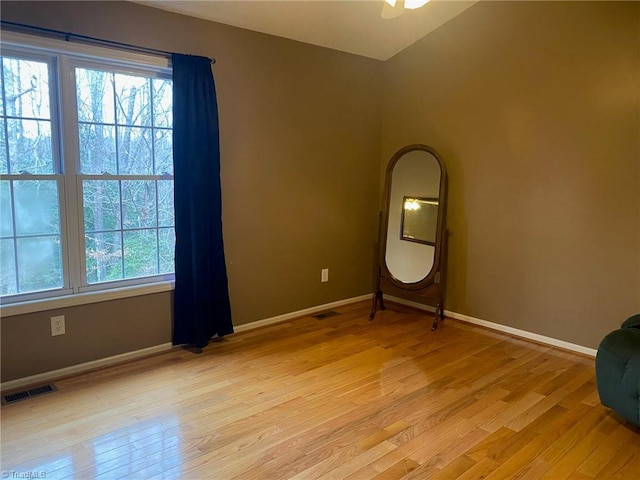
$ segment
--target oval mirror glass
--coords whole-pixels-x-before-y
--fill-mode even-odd
[[[390,274],[399,282],[408,284],[420,282],[428,276],[434,266],[440,197],[441,173],[440,162],[431,152],[421,149],[414,149],[403,154],[391,164],[389,173],[390,183],[385,259],[386,266]]]

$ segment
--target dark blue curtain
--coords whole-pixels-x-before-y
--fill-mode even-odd
[[[222,233],[222,222],[218,117],[215,86],[209,58],[177,54],[173,54],[173,104],[174,114],[173,131],[176,241],[173,345],[188,344],[203,348],[216,333],[220,337],[233,333]]]

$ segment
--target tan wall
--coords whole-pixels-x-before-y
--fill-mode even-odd
[[[2,2],[2,19],[166,50],[216,57],[214,71],[218,95],[221,137],[224,235],[233,319],[237,325],[371,292],[379,181],[377,163],[380,156],[380,109],[382,62],[126,3],[68,2]],[[162,294],[2,319],[2,382],[170,341],[171,317],[170,294]],[[68,333],[64,336],[49,337],[49,316],[65,313]],[[320,283],[320,269],[330,268],[329,283]]]
[[[220,109],[225,238],[234,323],[239,324],[369,292],[381,172],[392,154],[407,143],[427,143],[440,152],[450,172],[449,222],[451,230],[448,309],[590,347],[625,317],[640,310],[640,238],[639,3],[595,3],[481,2],[384,64],[370,60],[130,4],[2,2],[2,18],[174,51],[217,57],[215,72]],[[2,382],[170,341],[170,293],[2,319]],[[67,315],[67,336],[48,337],[50,315]],[[319,284],[320,268],[330,267],[330,283]]]
[[[381,172],[392,154],[405,144],[425,143],[437,149],[449,168],[450,180],[448,220],[451,231],[447,309],[472,316],[586,346],[597,347],[601,338],[629,315],[640,312],[640,5],[636,2],[481,2],[385,63]]]
[[[172,293],[162,293],[35,313],[2,318],[2,382],[49,371],[163,344],[171,341],[171,327]],[[51,337],[50,318],[54,315],[65,315],[66,335]]]

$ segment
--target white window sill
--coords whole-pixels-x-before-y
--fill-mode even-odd
[[[4,305],[0,305],[0,317],[6,317],[69,307],[101,302],[170,291],[174,289],[174,281],[165,281],[156,283],[143,285],[130,286],[94,292],[88,292],[46,299],[28,301],[12,304]]]

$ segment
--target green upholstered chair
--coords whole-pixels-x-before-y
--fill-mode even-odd
[[[612,332],[603,339],[598,349],[596,360],[596,377],[598,393],[602,404],[612,409],[622,417],[635,425],[640,426],[640,313],[629,318],[622,324],[620,329]]]

